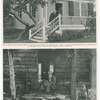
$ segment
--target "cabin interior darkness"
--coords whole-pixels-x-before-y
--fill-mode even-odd
[[[56,56],[56,59],[58,55],[59,56],[61,52],[62,54],[66,51],[64,50],[53,50],[47,49],[49,50],[39,50],[38,53],[38,63],[41,63],[42,67],[41,65],[42,69],[42,79],[44,79],[48,80],[48,73],[50,64],[54,64],[53,65],[55,64],[53,63]],[[70,56],[73,52],[73,50],[68,50],[68,51],[70,54]],[[54,73],[55,73],[56,68],[55,67],[54,65]]]

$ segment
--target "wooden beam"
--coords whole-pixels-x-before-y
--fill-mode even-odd
[[[74,50],[72,62],[72,67],[71,80],[71,100],[75,100],[76,98],[76,62],[77,50]]]

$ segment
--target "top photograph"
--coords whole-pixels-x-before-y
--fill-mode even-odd
[[[3,0],[3,43],[96,43],[96,0]]]

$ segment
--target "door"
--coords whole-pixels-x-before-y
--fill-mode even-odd
[[[56,3],[55,5],[55,9],[57,12],[57,14],[62,14],[63,10],[62,12],[62,3]]]

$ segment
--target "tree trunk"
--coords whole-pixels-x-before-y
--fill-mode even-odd
[[[20,40],[24,38],[26,34],[27,36],[29,33],[30,27],[29,26],[25,26],[25,28],[23,32],[19,33],[19,38],[18,36],[17,40]]]

